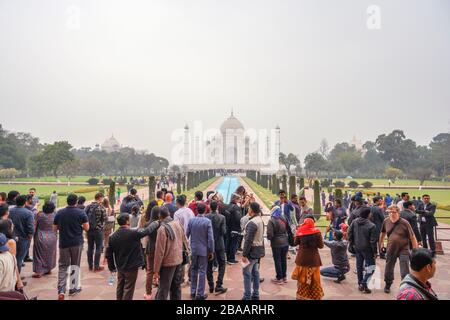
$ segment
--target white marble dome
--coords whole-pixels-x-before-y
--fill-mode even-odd
[[[244,130],[244,127],[242,123],[235,117],[234,118],[233,112],[232,112],[229,118],[223,122],[220,128],[220,130],[223,134],[224,133],[228,130],[235,130],[240,129]]]

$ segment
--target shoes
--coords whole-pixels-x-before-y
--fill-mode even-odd
[[[223,294],[227,292],[227,288],[220,287],[216,287],[215,292],[216,296],[217,295]]]
[[[282,279],[283,283],[288,283],[288,282],[287,278],[284,278]]]
[[[24,262],[33,262],[33,259],[30,257],[26,257],[24,260]]]
[[[259,296],[257,297],[252,297],[251,300],[260,300]]]
[[[204,296],[199,296],[199,295],[195,297],[195,300],[206,300],[208,296],[207,294],[202,295]]]
[[[104,270],[106,268],[102,266],[98,266],[100,267],[96,267],[94,268],[94,272],[100,272]]]
[[[339,276],[336,280],[334,280],[335,283],[339,283],[346,279],[345,275],[343,275]]]
[[[227,261],[227,264],[232,265],[234,265],[238,263],[239,262],[235,260],[233,261],[234,260],[231,260]]]
[[[387,285],[386,283],[384,290],[385,293],[388,294],[390,293],[390,285]]]
[[[358,290],[362,292],[364,291],[364,285],[363,284],[359,284],[358,286]]]
[[[214,286],[210,286],[209,289],[209,291],[211,294],[214,293]]]
[[[58,295],[58,300],[61,300],[59,301],[64,300],[65,300],[65,294],[61,293],[59,294]]]
[[[32,276],[32,278],[41,278],[42,276],[42,274],[34,273]]]
[[[152,295],[150,294],[144,294],[144,300],[150,301],[151,299],[152,301]]]
[[[89,266],[89,271],[93,271],[95,269],[93,267]]]
[[[278,285],[283,284],[283,280],[279,279],[281,280],[275,278],[273,279],[271,279],[271,283],[278,284]]]
[[[368,285],[364,285],[363,288],[363,293],[368,294],[372,293],[371,292],[371,290],[366,286]]]
[[[77,288],[73,289],[70,289],[69,292],[69,296],[73,296],[80,293],[82,290],[81,288]]]
[[[197,299],[196,298],[196,295],[194,294],[190,294],[190,298],[193,300]]]

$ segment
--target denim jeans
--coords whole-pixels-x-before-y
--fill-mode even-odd
[[[342,271],[335,266],[328,266],[330,267],[325,267],[321,268],[320,272],[321,276],[332,278],[338,278],[344,274]]]
[[[103,250],[103,240],[104,234],[103,230],[92,230],[87,233],[88,246],[87,253],[87,257],[89,268],[98,267],[99,267],[101,254]],[[95,250],[95,255],[94,253]]]
[[[372,252],[366,251],[356,251],[356,263],[358,280],[358,284],[362,284],[366,285],[375,271],[375,260]],[[365,269],[365,273],[364,275],[364,271]]]
[[[272,247],[272,251],[275,267],[276,274],[276,278],[277,280],[281,280],[287,277],[286,275],[287,269],[287,255],[289,247],[290,246],[287,246],[283,247]]]
[[[259,264],[259,259],[248,259],[250,263],[247,267],[243,269],[244,287],[244,299],[249,300],[255,298],[259,298],[259,287],[260,283]],[[253,286],[253,292],[251,291]]]
[[[26,238],[19,237],[17,243],[16,251],[16,255],[17,265],[19,273],[20,273],[26,254],[27,255],[30,245],[30,240]]]
[[[230,261],[236,261],[236,260],[235,256],[238,248],[239,242],[239,234],[235,233],[231,233],[229,236],[227,255],[227,260]]]

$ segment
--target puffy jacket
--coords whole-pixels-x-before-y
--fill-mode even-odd
[[[285,247],[289,245],[288,240],[287,227],[287,223],[284,219],[280,218],[279,219],[271,218],[268,223],[267,226],[267,239],[271,241],[271,247]]]
[[[244,258],[245,257],[252,259],[259,259],[265,256],[264,237],[264,223],[261,216],[258,215],[251,218],[246,225],[245,229],[244,238],[243,250],[242,254]]]
[[[349,240],[349,244],[354,246],[355,249],[359,251],[372,252],[374,256],[377,252],[378,242],[378,235],[375,224],[368,220],[369,219],[359,217],[355,219],[352,223],[349,228],[348,234]]]

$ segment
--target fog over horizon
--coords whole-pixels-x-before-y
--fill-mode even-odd
[[[205,0],[121,0],[0,0],[0,123],[7,131],[28,132],[47,143],[65,139],[75,147],[92,147],[103,142],[113,134],[122,145],[148,151],[169,158],[174,144],[170,140],[173,131],[202,120],[204,129],[217,128],[229,117],[231,110],[247,129],[271,129],[278,125],[281,129],[281,152],[299,154],[302,162],[306,154],[317,150],[324,137],[331,147],[338,142],[350,142],[354,136],[363,142],[376,139],[378,135],[400,129],[420,145],[427,145],[438,133],[450,131],[450,0],[388,0],[370,1],[362,0],[278,0],[209,1]],[[366,25],[370,15],[366,11],[372,4],[380,8],[380,29],[372,30]]]

